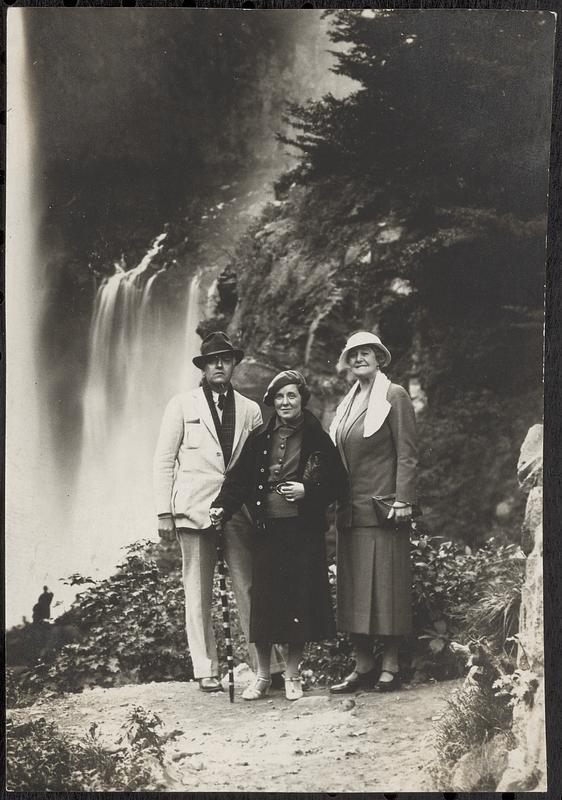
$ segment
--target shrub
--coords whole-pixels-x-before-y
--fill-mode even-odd
[[[463,686],[449,697],[444,713],[434,725],[433,736],[436,759],[431,770],[438,786],[449,788],[451,777],[459,761],[468,754],[474,763],[469,785],[463,786],[463,790],[482,791],[494,791],[496,787],[494,782],[498,777],[498,760],[492,756],[497,751],[497,747],[487,747],[494,739],[501,752],[515,746],[511,730],[513,715],[513,695],[517,677],[514,661],[497,655],[485,645],[471,645],[469,662],[469,675]],[[467,780],[465,774],[463,783]]]
[[[141,541],[129,547],[117,573],[98,583],[75,575],[69,580],[83,587],[70,610],[56,622],[79,629],[82,639],[46,653],[41,661],[17,677],[9,675],[8,704],[24,705],[43,689],[54,691],[77,691],[92,685],[110,686],[151,681],[188,680],[193,674],[185,633],[184,602],[179,555],[175,544],[167,548],[157,543]],[[516,626],[523,565],[515,546],[499,546],[492,540],[475,552],[458,543],[444,542],[425,533],[419,525],[412,536],[413,590],[415,640],[405,645],[404,662],[410,664],[417,679],[441,679],[459,674],[461,665],[447,645],[452,640],[488,639],[496,649],[501,649],[506,636],[511,636]],[[308,644],[303,664],[311,683],[321,685],[337,681],[352,667],[351,644],[346,636],[339,634],[335,640]],[[247,660],[247,646],[241,630],[234,596],[228,583],[235,662]],[[216,578],[213,595],[213,615],[220,663],[226,663],[218,582]],[[335,610],[336,566],[331,562],[328,573]]]
[[[107,579],[95,582],[75,574],[68,580],[86,587],[78,595],[71,609],[56,622],[76,625],[84,637],[82,641],[69,644],[50,654],[21,676],[19,694],[12,690],[11,697],[18,704],[45,688],[54,691],[77,691],[92,685],[112,686],[153,681],[188,680],[194,676],[186,640],[184,610],[184,599],[179,559],[175,545],[167,549],[157,543],[142,541],[126,547],[126,556],[116,573]],[[239,626],[238,615],[233,596],[230,590],[231,623],[236,661],[246,658],[246,645]],[[224,660],[224,635],[222,630],[218,581],[214,581],[213,608],[219,657]]]
[[[130,714],[124,728],[122,739],[124,745],[118,753],[107,753],[97,740],[95,724],[91,726],[89,736],[77,741],[60,732],[53,723],[47,723],[43,718],[20,724],[8,719],[6,756],[7,776],[7,786],[10,791],[137,791],[142,790],[153,791],[166,789],[160,770],[163,760],[162,745],[156,729],[162,724],[156,716],[137,706]]]
[[[412,538],[413,584],[415,628],[428,641],[430,650],[436,655],[444,650],[452,637],[465,641],[484,640],[498,652],[504,649],[506,640],[517,630],[521,588],[524,577],[524,557],[516,545],[499,545],[492,539],[476,551],[455,542],[442,542],[437,538],[421,533]]]

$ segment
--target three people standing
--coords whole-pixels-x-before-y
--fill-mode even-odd
[[[242,694],[249,701],[266,696],[273,672],[282,669],[282,661],[272,643],[288,644],[285,689],[289,700],[303,696],[298,670],[305,642],[333,638],[335,631],[328,582],[325,541],[327,507],[337,499],[337,629],[351,634],[357,659],[354,671],[330,690],[335,693],[352,692],[368,686],[384,692],[399,688],[398,649],[400,638],[411,632],[409,525],[415,506],[416,449],[414,411],[406,390],[390,381],[379,369],[390,362],[390,353],[377,336],[366,331],[351,335],[340,357],[339,368],[349,368],[357,381],[338,407],[328,436],[306,407],[310,393],[303,376],[293,369],[279,373],[267,388],[263,403],[276,411],[264,425],[258,405],[232,389],[229,378],[243,356],[221,332],[206,337],[194,362],[205,374],[200,388],[172,398],[165,413],[155,458],[155,478],[160,536],[167,538],[177,535],[182,549],[187,633],[195,674],[203,691],[220,690],[211,614],[213,573],[216,560],[216,525],[224,524],[224,547],[245,636],[255,646],[256,682]],[[374,636],[385,641],[382,665],[374,662]],[[388,521],[380,519],[380,508],[388,509]]]

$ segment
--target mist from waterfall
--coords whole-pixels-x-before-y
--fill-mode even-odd
[[[97,578],[109,575],[123,554],[121,547],[143,538],[156,538],[156,521],[152,496],[152,458],[163,410],[168,399],[178,391],[196,386],[201,375],[190,360],[198,351],[199,338],[195,331],[199,318],[199,277],[196,273],[189,282],[185,305],[184,331],[176,329],[154,292],[159,276],[164,270],[153,267],[152,261],[159,251],[166,234],[161,234],[155,240],[139,264],[128,272],[117,264],[115,274],[104,280],[97,292],[91,324],[88,373],[83,398],[83,444],[71,526],[80,540],[80,572]]]
[[[239,82],[240,93],[229,103],[221,93],[221,60],[210,78],[191,82],[190,38],[213,30],[218,16],[193,15],[190,11],[155,9],[117,15],[107,22],[71,9],[63,15],[50,15],[48,27],[42,9],[10,9],[8,13],[7,359],[7,465],[6,498],[8,627],[31,615],[32,606],[45,583],[55,594],[54,619],[73,598],[76,590],[60,582],[73,572],[99,577],[113,571],[127,543],[156,536],[151,479],[152,454],[165,404],[174,393],[198,384],[200,374],[190,362],[201,342],[195,330],[201,318],[215,314],[216,279],[240,235],[274,197],[272,182],[296,161],[276,140],[282,102],[347,91],[345,80],[329,71],[334,61],[322,12],[298,12],[282,17],[271,12],[267,44],[256,43],[258,69]],[[245,64],[234,36],[223,57],[234,58],[229,74]],[[218,107],[225,120],[224,130],[212,131]],[[201,216],[190,231],[192,206]],[[224,12],[225,35],[234,19]],[[115,258],[114,274],[101,277]],[[161,46],[169,40],[176,45],[168,51]],[[189,251],[179,246],[191,236]],[[160,24],[150,31],[149,16]]]
[[[46,257],[39,247],[38,232],[44,205],[40,190],[40,170],[37,155],[27,59],[23,9],[10,9],[8,14],[7,161],[6,216],[8,234],[6,244],[6,478],[6,617],[8,624],[20,621],[23,616],[31,617],[32,607],[44,584],[54,587],[60,574],[56,567],[64,564],[68,541],[59,513],[59,481],[51,456],[53,450],[43,389],[38,379],[40,354],[38,332],[46,287],[45,272]],[[45,535],[47,526],[52,526],[59,534],[56,538]]]

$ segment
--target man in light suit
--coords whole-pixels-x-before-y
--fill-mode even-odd
[[[193,363],[204,372],[201,385],[196,389],[173,396],[165,411],[154,458],[154,479],[159,535],[168,542],[177,536],[182,553],[187,635],[195,675],[203,692],[220,691],[217,652],[211,616],[213,579],[216,562],[216,530],[211,525],[209,513],[211,503],[220,491],[227,470],[234,465],[250,432],[263,423],[259,405],[233,389],[230,382],[235,368],[245,354],[235,348],[223,331],[208,334],[201,344],[201,355],[193,358]],[[251,575],[251,538],[253,534],[249,516],[243,508],[223,528],[223,547],[239,612],[241,627],[247,638],[249,628]],[[283,665],[275,656],[272,672],[280,671]]]

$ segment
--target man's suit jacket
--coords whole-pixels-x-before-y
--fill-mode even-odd
[[[257,403],[234,391],[235,411],[235,428],[232,454],[229,462],[226,466],[211,412],[203,391],[201,387],[173,396],[165,411],[154,456],[154,481],[157,514],[172,513],[182,526],[196,529],[210,528],[209,512],[211,503],[220,491],[227,469],[235,463],[250,432],[262,423],[262,414]]]

